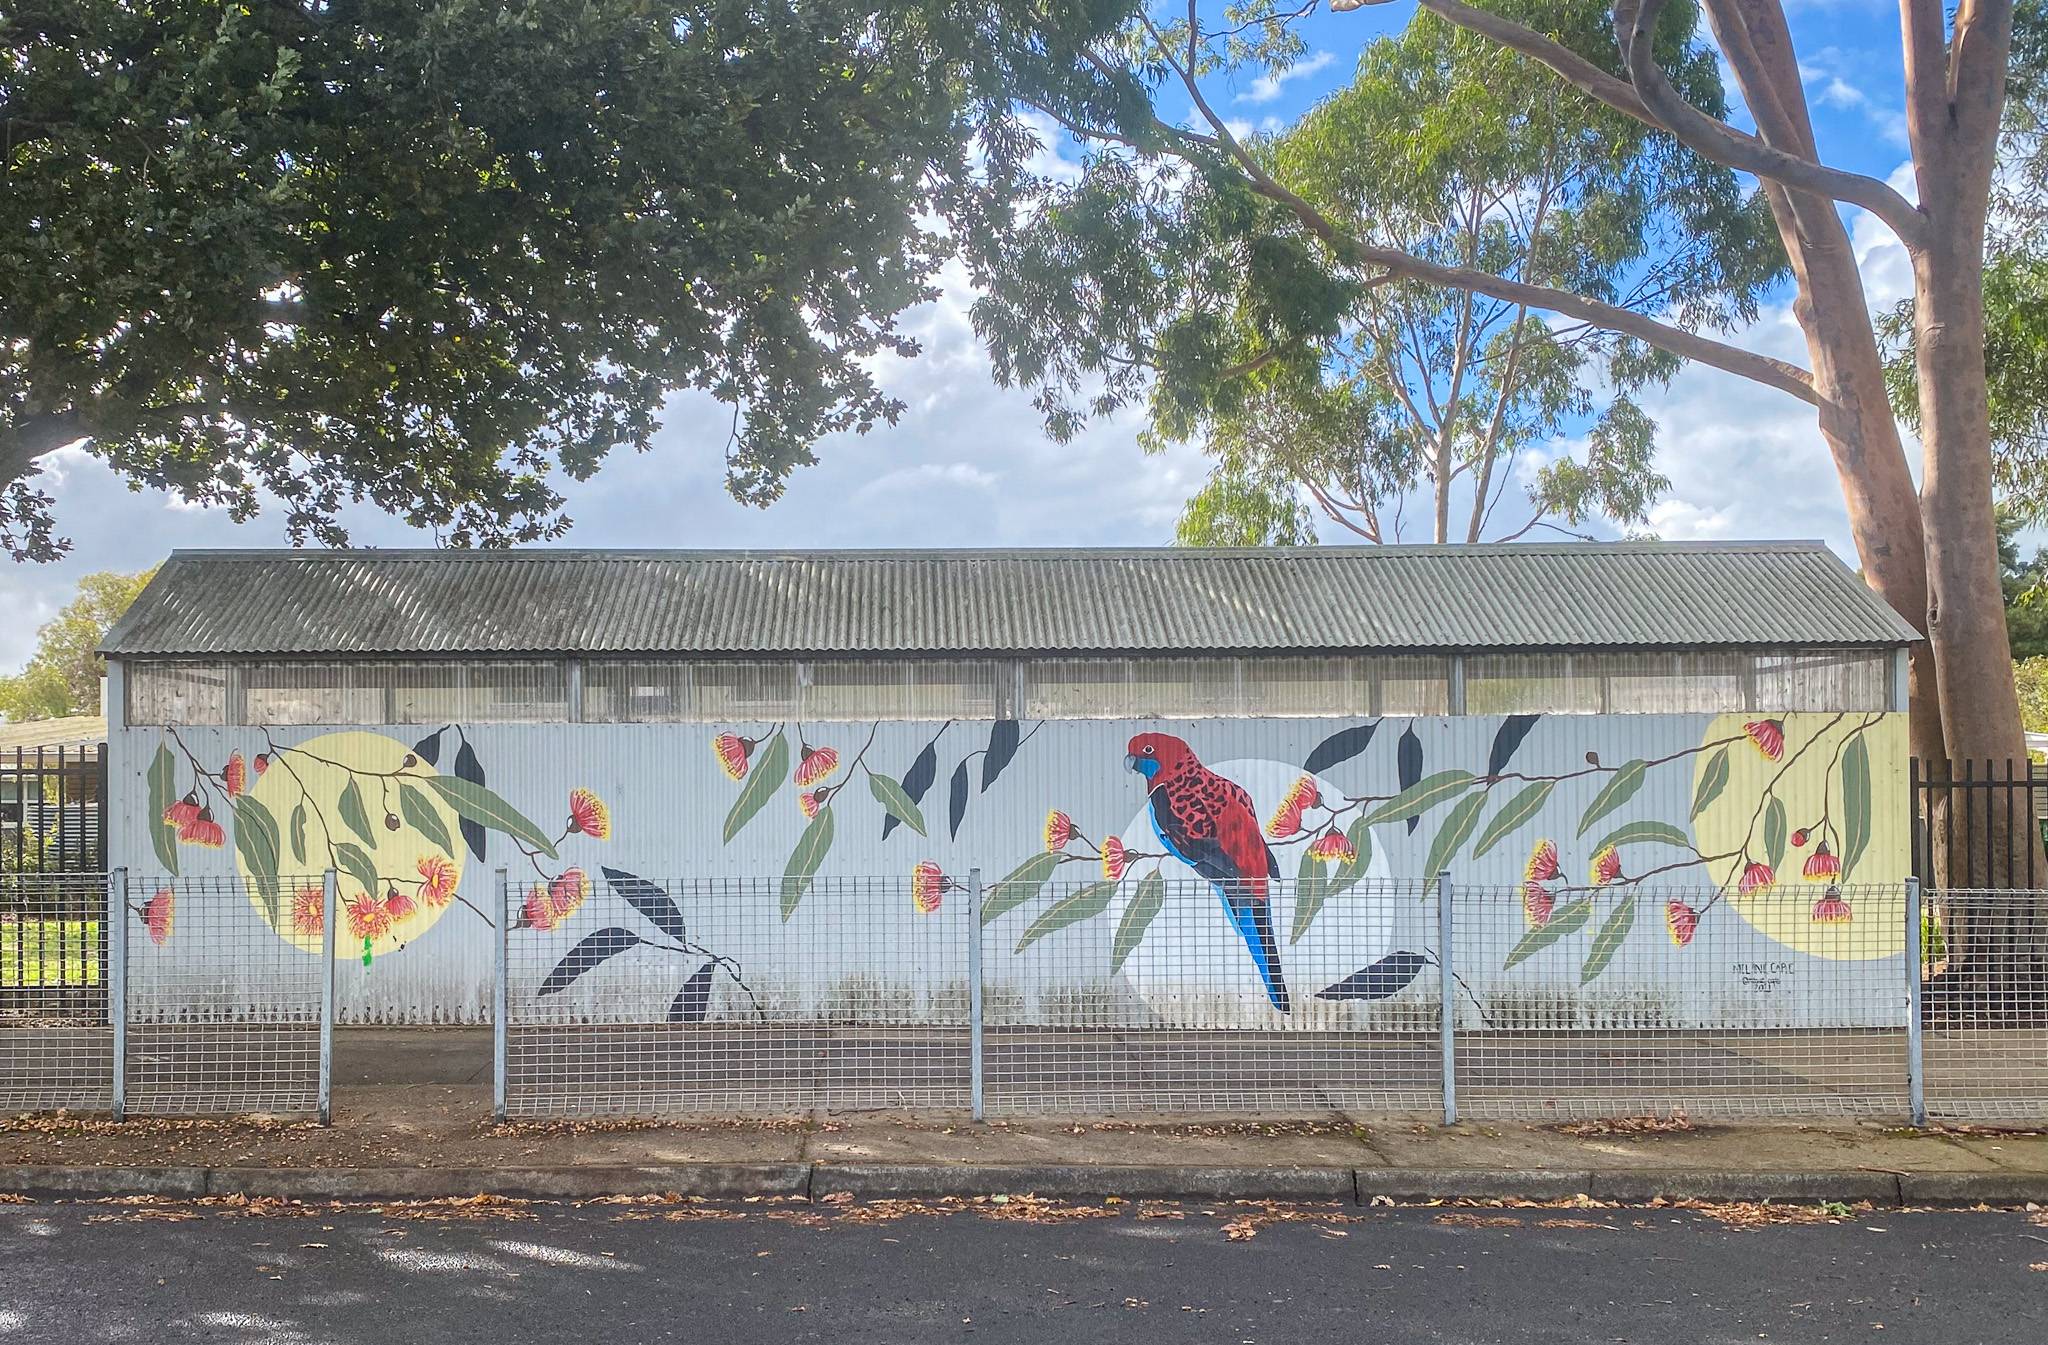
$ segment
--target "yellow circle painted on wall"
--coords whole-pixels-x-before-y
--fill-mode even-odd
[[[279,873],[285,876],[268,892],[238,847],[236,861],[256,908],[279,935],[302,950],[318,953],[322,943],[322,891],[318,875],[331,866],[338,875],[336,957],[361,959],[367,940],[372,957],[393,952],[427,932],[453,904],[465,857],[455,814],[429,782],[437,773],[401,741],[372,732],[350,731],[322,735],[285,747],[266,760],[259,774],[251,763],[249,796],[267,808],[278,829]]]
[[[1904,881],[1910,866],[1908,827],[1901,808],[1907,749],[1905,715],[1870,712],[1723,715],[1712,722],[1697,760],[1693,781],[1694,836],[1711,878],[1724,890],[1720,903],[1767,937],[1795,951],[1836,961],[1898,956],[1904,948]]]

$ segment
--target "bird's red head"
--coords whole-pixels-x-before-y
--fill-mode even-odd
[[[1145,733],[1134,736],[1128,743],[1126,762],[1128,767],[1144,775],[1150,780],[1172,777],[1185,768],[1200,764],[1185,741],[1171,735],[1156,733]]]

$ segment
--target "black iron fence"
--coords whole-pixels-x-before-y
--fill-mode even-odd
[[[89,1001],[105,994],[107,959],[104,889],[96,882],[56,882],[66,875],[92,876],[106,869],[106,761],[104,747],[16,750],[0,756],[0,1014]]]
[[[1916,758],[1909,769],[1914,811],[1912,870],[1924,883],[1963,888],[2012,888],[2032,890],[2048,885],[2043,859],[2044,815],[2048,815],[2048,766],[2026,761],[1923,762]]]

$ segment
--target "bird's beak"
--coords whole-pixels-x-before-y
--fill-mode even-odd
[[[1135,771],[1139,769],[1139,758],[1133,754],[1127,753],[1125,759],[1126,768]]]

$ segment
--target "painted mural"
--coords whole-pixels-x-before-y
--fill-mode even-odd
[[[1015,1021],[1063,1021],[1083,1004],[1114,1003],[1118,1020],[1339,1028],[1381,1020],[1422,996],[1421,971],[1439,960],[1431,882],[1447,870],[1460,893],[1459,984],[1479,1014],[1538,985],[1583,1005],[1654,1002],[1659,1021],[1721,1020],[1737,1010],[1782,1019],[1831,964],[1874,964],[1903,955],[1901,882],[1907,870],[1902,716],[1854,712],[1754,716],[1521,716],[1412,719],[701,725],[449,725],[436,729],[135,729],[116,735],[117,850],[136,873],[239,873],[253,918],[308,954],[322,947],[320,870],[338,873],[337,953],[351,964],[344,1009],[362,1021],[477,1021],[486,1014],[499,865],[516,889],[508,934],[539,979],[529,990],[569,1018],[803,1017],[856,981],[932,1006],[957,995],[968,870],[987,875],[982,912],[991,989]],[[176,940],[175,891],[167,887],[139,908],[154,948]],[[674,879],[756,879],[700,898]],[[1873,988],[1869,1017],[1894,1011]]]

